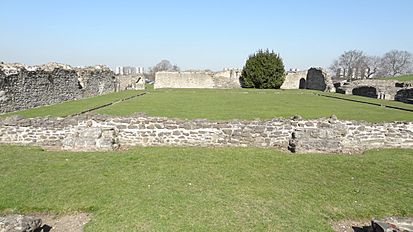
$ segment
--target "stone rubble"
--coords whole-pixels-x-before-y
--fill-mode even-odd
[[[399,232],[397,231],[404,232],[413,232],[413,218],[411,217],[389,217],[382,219],[378,220],[376,219],[372,220],[372,227],[374,232],[382,232],[380,231],[389,232],[395,232],[393,231]]]
[[[42,225],[42,220],[39,218],[29,216],[17,215],[6,215],[8,216],[0,217],[0,232],[34,232],[38,230]]]

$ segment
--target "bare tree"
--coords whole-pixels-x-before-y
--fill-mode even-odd
[[[152,71],[156,73],[156,72],[163,71],[167,71],[172,70],[172,65],[170,61],[166,60],[163,60],[161,61],[152,68]]]
[[[180,68],[176,65],[172,65],[172,63],[168,60],[161,60],[160,62],[153,67],[149,69],[149,72],[146,79],[155,80],[155,76],[156,72],[165,71],[180,71]]]
[[[156,65],[152,68],[151,67],[151,71],[155,73],[161,71],[178,71],[181,69],[176,65],[172,65],[172,63],[168,60],[162,60]]]
[[[180,70],[180,69],[177,65],[173,65],[172,67],[172,71],[176,71],[179,72]]]
[[[365,74],[365,78],[373,78],[371,77],[376,76],[380,73],[381,67],[381,57],[377,56],[366,56],[364,62],[366,63],[362,66],[364,66],[366,71]]]
[[[388,52],[383,56],[381,64],[383,68],[384,73],[383,74],[387,76],[396,76],[406,74],[412,71],[413,61],[413,55],[407,51],[393,50],[389,52]]]
[[[356,50],[351,50],[343,53],[338,59],[334,61],[332,66],[329,69],[335,73],[340,69],[344,70],[345,74],[344,75],[345,78],[351,79],[354,74],[353,75],[353,70],[360,70],[365,68],[367,63],[367,57],[362,51]]]

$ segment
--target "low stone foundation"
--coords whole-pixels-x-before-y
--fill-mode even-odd
[[[334,117],[310,120],[306,120],[296,117],[291,119],[277,118],[270,120],[244,120],[214,121],[202,119],[186,120],[157,117],[149,117],[140,115],[128,117],[114,117],[99,115],[84,115],[75,117],[61,118],[37,118],[27,119],[16,116],[0,119],[0,143],[7,144],[29,144],[75,151],[105,151],[134,146],[189,146],[212,147],[252,147],[275,148],[301,153],[310,152],[351,153],[376,148],[413,148],[413,122],[370,123],[364,122],[339,120]]]

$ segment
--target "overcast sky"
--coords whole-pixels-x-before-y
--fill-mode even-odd
[[[220,70],[225,67],[237,67],[242,68],[248,55],[259,49],[271,49],[279,53],[283,57],[286,68],[307,68],[313,66],[327,67],[344,51],[354,49],[362,50],[371,55],[380,55],[392,49],[398,49],[413,52],[413,0],[278,0],[237,0],[174,1],[80,0],[0,0],[0,61],[25,63],[31,65],[55,61],[76,66],[80,65],[103,64],[111,66],[127,65],[148,67],[156,64],[162,59],[167,59],[184,69],[205,69]]]

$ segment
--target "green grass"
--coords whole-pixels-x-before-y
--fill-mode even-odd
[[[320,93],[322,92],[318,93],[321,95],[337,97],[343,99],[355,100],[365,102],[377,104],[379,104],[383,106],[388,106],[401,108],[411,110],[413,110],[413,104],[407,104],[402,102],[385,100],[378,99],[361,96],[354,95],[350,95],[331,93]],[[413,115],[411,119],[412,120],[413,119]]]
[[[221,119],[225,120],[237,118],[238,119],[253,119],[257,118],[266,119],[277,117],[290,117],[297,114],[307,118],[311,118],[328,117],[334,114],[341,119],[348,119],[372,121],[372,122],[402,120],[413,120],[413,114],[410,112],[405,112],[398,110],[364,104],[317,96],[313,93],[320,93],[322,92],[303,90],[260,90],[248,89],[232,90],[167,89],[165,90],[157,90],[150,92],[144,96],[96,111],[99,113],[124,116],[132,114],[134,112],[144,112],[152,116],[160,116],[192,119],[196,118]],[[412,106],[402,103],[393,103],[408,108]],[[376,101],[386,103],[390,101],[380,100]],[[342,96],[340,93],[336,96]]]
[[[286,154],[270,149],[234,148],[136,148],[128,151],[100,153],[47,152],[34,147],[2,146],[0,148],[0,213],[25,213],[43,211],[59,213],[70,213],[78,211],[93,212],[92,220],[86,227],[86,231],[291,231],[332,231],[329,222],[342,219],[368,219],[393,215],[413,215],[413,175],[411,167],[413,160],[413,150],[372,150],[362,155]]]
[[[394,77],[388,77],[380,78],[378,79],[385,80],[391,80],[406,81],[413,81],[413,75],[411,74],[407,75],[406,75]]]
[[[143,112],[151,116],[159,116],[191,119],[198,118],[204,118],[218,120],[243,119],[270,119],[276,117],[290,117],[294,115],[299,115],[309,119],[323,117],[328,117],[334,114],[340,119],[361,120],[374,122],[402,120],[413,120],[413,114],[409,112],[342,100],[319,96],[315,94],[326,94],[318,91],[300,90],[266,90],[244,89],[223,90],[193,89],[163,89],[161,90],[149,90],[146,95],[116,104],[96,111],[96,113],[124,116],[130,115],[136,112]],[[47,116],[67,116],[88,109],[140,93],[139,91],[125,91],[76,101],[71,101],[59,104],[11,113],[3,116],[14,115],[18,114],[26,117]],[[398,102],[366,98],[355,96],[348,96],[340,94],[329,94],[343,98],[356,99],[409,109],[413,109],[413,105]]]
[[[52,116],[62,117],[77,113],[99,106],[138,94],[143,91],[135,91],[129,90],[127,91],[117,92],[94,97],[77,100],[74,100],[52,105],[46,106],[15,112],[9,113],[2,115],[3,116],[20,115],[26,117]]]

